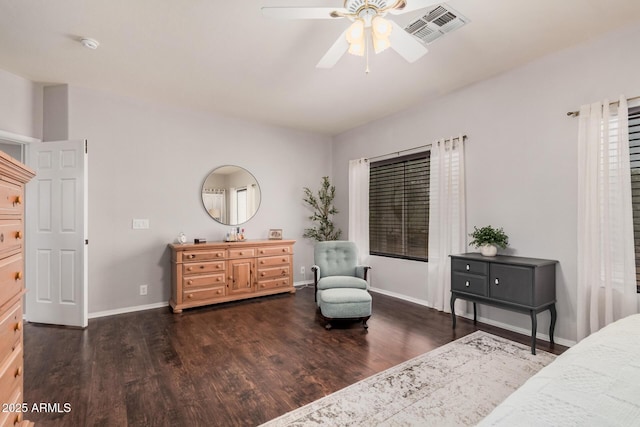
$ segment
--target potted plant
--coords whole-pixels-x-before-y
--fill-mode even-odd
[[[474,239],[470,243],[470,245],[480,249],[481,254],[484,256],[495,256],[497,253],[497,247],[504,249],[509,245],[508,236],[504,233],[503,228],[496,229],[489,225],[484,227],[478,228],[474,225],[474,231],[468,235]]]
[[[333,205],[333,200],[335,196],[335,186],[331,185],[328,176],[322,177],[322,185],[318,192],[317,198],[309,188],[304,187],[305,196],[303,200],[313,211],[313,215],[308,218],[318,225],[304,230],[303,237],[312,239],[319,241],[338,240],[341,235],[341,229],[335,229],[331,216],[339,212]]]

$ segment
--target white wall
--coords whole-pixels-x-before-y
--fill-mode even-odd
[[[233,164],[249,169],[258,181],[262,192],[262,201],[256,216],[243,226],[249,239],[267,238],[268,228],[283,228],[285,238],[296,239],[294,262],[294,272],[298,273],[302,265],[309,267],[313,261],[312,244],[302,237],[303,229],[308,226],[308,212],[302,203],[302,186],[318,183],[322,176],[331,174],[331,138],[259,124],[212,114],[175,108],[117,96],[93,90],[69,86],[69,130],[71,139],[89,139],[89,312],[93,313],[168,301],[170,293],[170,268],[167,244],[173,242],[181,230],[190,239],[202,237],[210,241],[221,241],[228,228],[212,220],[203,207],[201,197],[202,184],[212,169],[222,165]],[[150,230],[131,230],[132,218],[146,218],[150,220]],[[148,284],[148,296],[138,296],[140,284]],[[299,274],[295,274],[295,281],[303,280]]]
[[[2,70],[0,70],[0,130],[24,136],[41,139],[42,134],[42,86],[31,81]]]
[[[426,103],[337,136],[334,141],[333,158],[334,182],[337,188],[337,206],[341,213],[338,223],[346,231],[348,224],[348,159],[371,157],[430,143],[440,138],[465,133],[469,138],[466,144],[467,228],[486,225],[503,226],[510,238],[510,254],[559,260],[557,278],[558,320],[555,336],[571,341],[576,339],[576,288],[577,266],[576,254],[577,176],[577,119],[567,117],[566,112],[578,109],[579,105],[607,98],[614,99],[620,94],[630,97],[640,95],[640,56],[634,54],[640,41],[640,26],[633,26],[579,46],[551,55],[515,70],[458,91],[433,102]],[[372,286],[416,300],[426,300],[427,263],[373,257]],[[531,324],[527,316],[486,307],[480,307],[480,316],[528,330]],[[538,330],[545,334],[548,329],[548,314],[540,314]]]

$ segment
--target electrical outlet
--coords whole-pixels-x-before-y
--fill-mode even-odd
[[[132,222],[132,228],[135,229],[149,229],[149,219],[133,219]]]
[[[300,268],[300,273],[304,278],[305,276],[305,268],[306,267],[302,266]]]
[[[147,291],[148,289],[147,285],[140,285],[140,295],[147,295]]]

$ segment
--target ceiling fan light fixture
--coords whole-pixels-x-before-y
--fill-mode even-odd
[[[376,54],[381,52],[390,47],[391,44],[389,39],[392,29],[392,25],[386,20],[379,16],[373,17],[371,28],[372,37],[374,50]]]
[[[349,45],[349,53],[359,56],[364,56],[364,42],[365,44],[364,35],[364,23],[361,19],[357,19],[348,29],[346,33],[346,38]]]

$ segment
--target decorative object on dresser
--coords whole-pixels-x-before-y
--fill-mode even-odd
[[[480,249],[481,254],[484,256],[495,256],[497,253],[497,247],[504,249],[509,245],[508,237],[504,232],[503,228],[496,229],[489,225],[478,229],[475,225],[473,232],[468,235],[474,239],[470,243],[470,245]]]
[[[537,313],[550,310],[551,319],[549,331],[550,343],[554,344],[553,336],[557,314],[555,306],[556,298],[556,260],[541,259],[512,256],[497,256],[488,258],[476,253],[467,253],[459,255],[451,255],[451,305],[453,326],[455,330],[456,320],[454,305],[456,298],[460,298],[473,302],[474,314],[474,324],[477,320],[476,303],[480,303],[495,306],[503,309],[528,313],[531,318],[532,329],[531,342],[531,352],[535,355],[535,350],[537,326]]]
[[[24,186],[36,174],[11,157],[0,151],[0,321],[0,403],[8,405],[0,414],[0,425],[29,425],[30,423],[22,420],[23,414],[20,410],[23,399],[23,339],[22,326],[23,310],[22,303],[24,292]]]
[[[281,240],[282,238],[282,229],[270,229],[268,235],[269,240]]]
[[[172,292],[170,305],[175,313],[181,313],[182,309],[287,292],[295,293],[292,280],[293,264],[293,250],[294,240],[279,240],[275,241],[250,241],[176,245],[170,243],[172,270]]]

